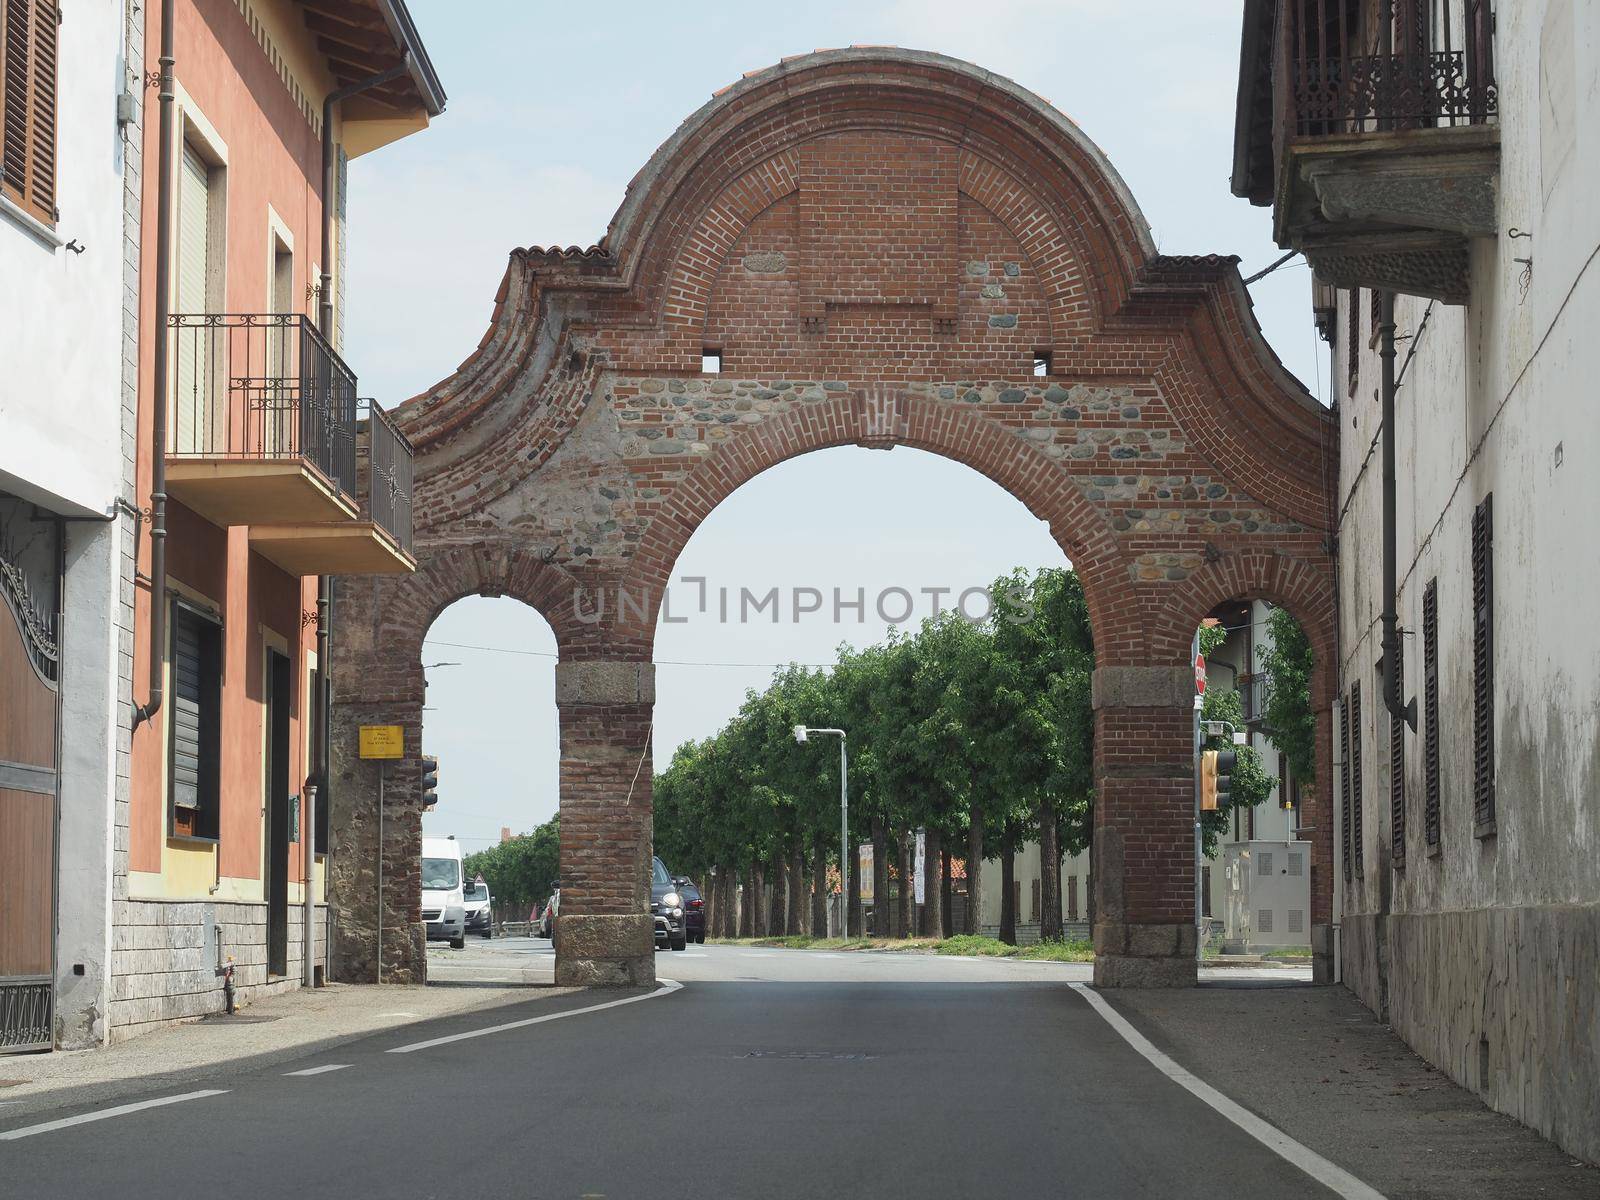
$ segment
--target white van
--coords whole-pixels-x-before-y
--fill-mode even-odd
[[[421,883],[422,889],[422,916],[426,926],[428,940],[448,940],[453,949],[464,948],[465,930],[462,859],[459,845],[453,837],[439,838],[425,836],[422,840]]]
[[[474,880],[464,881],[463,890],[466,932],[479,934],[483,938],[492,938],[493,926],[492,899],[486,882],[480,874]]]

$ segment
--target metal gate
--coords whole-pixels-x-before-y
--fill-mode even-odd
[[[32,530],[48,530],[45,548],[32,538],[23,551],[8,551],[5,539],[0,539],[0,1053],[52,1047],[58,774],[59,664],[55,633],[59,591],[59,528],[55,522],[29,521]]]

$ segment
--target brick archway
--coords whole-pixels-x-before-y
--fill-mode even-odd
[[[563,922],[556,969],[562,982],[642,983],[654,977],[644,879],[649,850],[654,608],[682,547],[708,513],[746,480],[787,457],[832,445],[916,446],[965,462],[999,483],[1046,521],[1083,576],[1097,641],[1097,979],[1108,984],[1175,984],[1195,979],[1187,628],[1212,604],[1236,594],[1282,598],[1309,622],[1321,662],[1331,636],[1331,566],[1325,551],[1336,441],[1327,415],[1283,370],[1261,338],[1233,258],[1159,256],[1131,195],[1092,141],[1040,98],[971,64],[920,52],[863,48],[810,54],[749,75],[695,113],[636,176],[605,237],[596,247],[513,251],[486,337],[457,373],[399,410],[417,452],[419,576],[340,589],[334,659],[342,738],[355,715],[421,702],[412,648],[448,598],[512,579],[552,622],[561,650]],[[358,771],[335,778],[335,822],[364,830],[375,800]],[[340,913],[363,910],[360,872],[333,872]],[[587,611],[573,597],[619,592],[634,604]],[[423,963],[405,947],[391,971],[420,973]],[[388,850],[399,861],[416,854],[405,831]],[[1328,895],[1326,860],[1316,859],[1313,892]],[[702,352],[720,354],[722,371],[702,372]],[[415,901],[389,919],[415,922]]]

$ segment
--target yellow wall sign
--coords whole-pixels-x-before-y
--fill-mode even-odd
[[[404,757],[404,744],[403,727],[398,725],[362,725],[359,730],[359,754],[362,759],[400,759]]]

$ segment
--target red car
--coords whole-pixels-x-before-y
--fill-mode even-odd
[[[705,940],[705,908],[702,893],[694,882],[687,877],[675,877],[674,883],[684,902],[684,916],[686,941],[703,944]]]
[[[553,923],[559,914],[560,889],[558,885],[553,891],[541,914],[536,910],[530,916],[529,936],[553,938]]]

